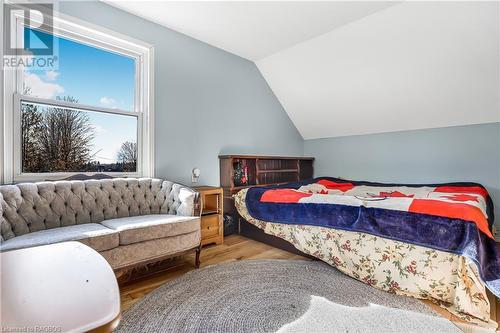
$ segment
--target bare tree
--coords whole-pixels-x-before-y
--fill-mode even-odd
[[[21,103],[21,145],[22,167],[22,172],[36,172],[40,167],[42,159],[38,152],[38,148],[36,136],[41,125],[43,118],[36,105],[35,104]],[[31,95],[31,87],[24,86],[23,93],[25,95]]]
[[[81,171],[92,159],[92,141],[95,135],[94,129],[90,122],[89,118],[84,112],[76,110],[46,106],[38,106],[26,103],[22,109],[23,135],[23,171],[29,172]],[[73,97],[66,97],[61,99],[68,102],[78,103]]]
[[[137,144],[134,142],[130,142],[128,141],[123,143],[117,155],[117,160],[123,164],[123,171],[136,171],[137,161]]]
[[[43,159],[38,152],[37,135],[42,123],[43,118],[36,105],[23,103],[21,107],[21,127],[22,129],[21,134],[22,164],[22,172],[37,172],[41,165]]]
[[[21,122],[22,132],[21,136],[22,154],[22,166],[23,172],[81,171],[93,161],[92,142],[95,136],[95,128],[91,125],[88,115],[84,112],[71,109],[46,106],[39,106],[35,104],[23,103],[21,109]],[[63,101],[77,104],[78,100],[70,96],[56,98]],[[24,95],[31,95],[31,88],[24,85],[23,90]]]
[[[44,172],[59,171],[81,171],[84,166],[92,160],[91,148],[94,135],[94,129],[85,113],[79,111],[59,108],[50,108],[44,114],[43,123],[38,135],[41,155],[45,157]]]

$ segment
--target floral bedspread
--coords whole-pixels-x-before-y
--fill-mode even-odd
[[[242,190],[235,197],[235,204],[238,211],[243,218],[263,230],[265,233],[279,237],[291,243],[299,250],[322,260],[335,267],[344,273],[374,287],[393,293],[430,300],[466,321],[488,327],[496,328],[498,324],[490,319],[490,305],[486,292],[486,287],[479,277],[476,265],[467,258],[459,255],[371,235],[364,233],[314,226],[274,223],[254,219],[247,211],[245,200],[247,190]]]

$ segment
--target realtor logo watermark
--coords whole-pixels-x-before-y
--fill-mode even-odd
[[[56,70],[58,66],[58,56],[56,51],[58,50],[53,33],[53,19],[54,7],[53,3],[22,3],[16,2],[16,5],[8,4],[4,4],[4,48],[3,69],[18,69],[20,66],[26,69],[47,70]]]

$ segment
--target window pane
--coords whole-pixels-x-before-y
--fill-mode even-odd
[[[137,138],[138,118],[134,116],[88,111],[57,107],[22,101],[21,106],[21,127],[22,173],[76,172],[137,172]]]
[[[129,57],[82,44],[68,39],[54,36],[54,45],[58,45],[58,71],[46,71],[26,68],[24,73],[23,90],[24,94],[42,98],[70,100],[81,104],[134,111],[135,85],[135,59]],[[32,28],[24,28],[24,38],[39,38],[49,34],[37,30],[35,35]]]

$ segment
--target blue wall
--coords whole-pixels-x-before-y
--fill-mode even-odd
[[[59,11],[86,21],[144,41],[153,45],[155,49],[155,96],[156,176],[190,184],[191,169],[198,166],[201,170],[200,184],[219,185],[219,168],[218,155],[232,153],[276,154],[281,155],[303,155],[303,140],[253,62],[247,60],[100,2],[59,2]]]
[[[487,124],[408,131],[322,139],[306,140],[304,147],[305,155],[316,157],[315,166],[316,177],[326,175],[361,180],[389,182],[428,183],[462,181],[479,182],[487,187],[495,203],[496,224],[500,227],[500,123]]]

